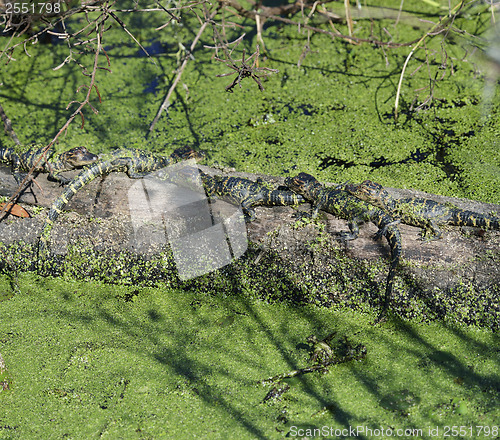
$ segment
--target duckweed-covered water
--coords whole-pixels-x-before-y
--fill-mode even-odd
[[[454,438],[495,438],[497,434],[500,378],[499,339],[491,330],[438,321],[430,323],[408,322],[394,317],[380,326],[371,325],[378,311],[331,309],[285,301],[264,301],[250,294],[252,280],[228,281],[216,295],[202,288],[130,287],[95,281],[82,282],[69,277],[45,278],[22,272],[14,284],[4,275],[0,289],[0,351],[6,366],[0,369],[0,439],[77,438],[311,438],[347,438],[354,428],[359,438],[380,438],[382,428],[398,438],[435,438],[444,436],[451,425],[463,428]],[[168,107],[152,131],[148,130],[200,25],[188,12],[181,23],[156,31],[167,19],[163,13],[116,13],[151,55],[149,59],[115,20],[101,41],[108,58],[100,56],[96,78],[101,103],[94,89],[90,99],[98,114],[87,106],[61,137],[57,149],[84,144],[96,154],[124,146],[168,153],[187,143],[207,153],[206,164],[284,176],[303,171],[329,182],[375,180],[386,186],[409,188],[500,204],[500,161],[497,87],[494,70],[480,50],[486,47],[493,16],[485,3],[470,4],[453,23],[460,32],[444,32],[427,39],[408,64],[402,86],[398,122],[394,121],[394,102],[402,66],[411,49],[407,46],[388,48],[371,44],[354,44],[317,33],[310,34],[310,50],[303,58],[308,32],[270,19],[265,24],[259,66],[280,70],[262,81],[264,92],[252,78],[246,78],[229,93],[224,90],[235,77],[215,77],[232,69],[214,59],[212,28],[208,27],[186,68]],[[6,54],[2,55],[0,101],[22,143],[49,143],[71,114],[85,95],[89,79],[75,61],[53,71],[70,55],[67,44],[55,38],[15,49],[8,64]],[[397,24],[399,1],[360,5],[369,18],[357,16],[354,27],[356,37],[399,42],[418,40],[446,10],[448,2],[405,2]],[[309,365],[308,335],[322,339],[332,333],[367,348],[365,359],[331,366],[327,374],[312,373],[287,380],[291,388],[278,399],[262,402],[273,385],[261,383],[264,379]],[[240,27],[225,29],[230,42],[246,31],[247,35],[231,55],[237,60],[256,51],[257,38],[254,21],[230,16]],[[84,43],[70,54],[91,72],[94,52]],[[80,29],[85,21],[81,16],[67,21],[68,29]],[[331,30],[317,13],[309,24]],[[5,132],[0,138],[1,145],[14,145]],[[345,24],[332,23],[341,33],[348,33]],[[394,10],[380,10],[380,3]],[[5,47],[10,37],[1,38]]]

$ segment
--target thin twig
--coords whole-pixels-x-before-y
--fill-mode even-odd
[[[202,34],[211,20],[214,18],[218,11],[218,9],[216,9],[207,17],[199,29],[197,34],[194,39],[190,47],[189,52],[184,58],[182,64],[178,70],[175,78],[167,94],[154,119],[149,128],[150,133],[153,130],[160,117],[162,112],[169,107],[169,100],[181,78],[183,72],[187,64],[189,59],[188,55],[192,53]]]
[[[141,44],[133,35],[127,28],[126,26],[120,18],[116,16],[117,15],[110,11],[109,10],[109,14],[122,28],[134,41],[143,51],[146,55],[153,63],[154,65],[158,67],[157,63],[156,62],[150,55],[147,51]]]
[[[349,37],[353,37],[353,21],[351,17],[350,5],[350,1],[348,0],[344,0],[344,4],[346,16],[346,20],[347,24]],[[353,42],[352,40],[349,42]]]
[[[172,19],[174,19],[178,22],[182,21],[181,20],[180,17],[179,17],[175,15],[170,11],[166,9],[163,5],[161,5],[159,1],[157,1],[157,5],[171,17],[171,20],[169,20],[169,23]],[[162,27],[164,27],[163,25]]]
[[[455,17],[464,5],[465,0],[463,0],[453,8],[446,17],[443,21],[440,21],[434,25],[432,29],[420,38],[416,44],[412,49],[408,55],[403,66],[400,76],[396,93],[395,106],[395,111],[394,118],[397,122],[398,115],[399,99],[401,92],[402,83],[405,71],[409,61],[412,56],[415,52],[425,40],[429,36],[433,36],[439,34],[450,21],[453,22]],[[436,31],[441,28],[437,33]]]

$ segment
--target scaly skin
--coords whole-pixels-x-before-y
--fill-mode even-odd
[[[57,156],[54,160],[42,158],[33,171],[36,173],[48,173],[48,178],[66,185],[71,180],[60,175],[61,172],[73,170],[90,164],[98,160],[98,156],[88,151],[85,147],[81,146],[69,150]],[[11,163],[13,175],[19,185],[22,182],[31,168],[35,165],[42,155],[45,147],[38,146],[34,146],[23,152],[19,152],[12,148],[0,147],[0,161]],[[49,150],[46,157],[50,157],[51,153]]]
[[[346,192],[335,188],[325,188],[311,175],[302,172],[298,176],[286,178],[285,184],[291,189],[301,195],[313,205],[312,217],[315,218],[321,209],[337,217],[348,220],[350,232],[341,232],[341,237],[346,240],[356,239],[359,233],[359,225],[369,221],[375,224],[379,229],[377,237],[385,236],[390,246],[391,252],[390,267],[386,284],[385,299],[383,308],[376,322],[382,319],[391,301],[395,274],[402,251],[400,232],[394,219],[383,211],[355,198]]]
[[[67,204],[80,189],[95,179],[113,172],[125,172],[130,178],[137,179],[141,178],[150,173],[182,160],[193,158],[201,158],[202,154],[193,150],[188,147],[176,149],[171,156],[163,156],[155,155],[147,151],[122,149],[114,151],[108,159],[98,161],[78,174],[65,189],[61,195],[53,204],[48,213],[48,217],[43,226],[38,246],[39,255],[44,252],[48,247],[48,239],[53,225],[59,215]]]
[[[301,196],[291,191],[277,189],[272,191],[264,185],[260,179],[253,181],[243,178],[217,175],[211,176],[203,172],[197,168],[189,167],[185,167],[174,176],[170,176],[168,179],[181,186],[185,186],[191,189],[195,189],[196,185],[203,186],[207,196],[210,198],[220,198],[236,205],[240,205],[245,215],[245,219],[248,223],[256,219],[254,206],[284,206],[297,205],[306,201]]]
[[[421,198],[408,198],[396,199],[390,196],[380,184],[367,180],[359,184],[346,184],[344,190],[361,200],[380,208],[393,217],[399,219],[406,224],[422,228],[423,237],[430,232],[429,240],[439,239],[442,235],[438,225],[469,226],[500,230],[500,218],[490,215],[461,209],[449,204],[439,203],[429,199]]]

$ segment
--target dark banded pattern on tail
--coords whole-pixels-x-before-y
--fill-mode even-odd
[[[304,202],[304,199],[291,191],[271,190],[264,185],[261,180],[253,181],[244,178],[218,175],[212,177],[202,172],[202,180],[208,195],[219,197],[232,203],[241,206],[247,222],[252,222],[256,218],[254,207],[259,206],[282,206],[297,205]]]
[[[447,220],[447,223],[451,225],[462,226],[476,227],[480,228],[489,229],[500,230],[500,218],[487,214],[481,214],[477,212],[466,210],[462,210],[457,208],[451,211],[451,218]]]
[[[63,211],[65,207],[78,191],[86,185],[98,177],[106,175],[114,171],[118,172],[127,170],[124,167],[118,166],[113,163],[115,161],[106,161],[104,162],[99,162],[79,173],[64,190],[57,200],[53,204],[49,211],[46,223],[52,224]],[[43,230],[45,231],[45,226]]]
[[[273,206],[278,206],[297,205],[305,202],[302,196],[297,194],[292,191],[280,190],[273,190],[268,193],[266,200],[266,205]]]
[[[344,186],[345,191],[363,201],[375,206],[380,207],[392,217],[400,219],[403,223],[423,229],[423,236],[429,233],[429,239],[439,239],[442,235],[438,225],[466,226],[500,230],[500,218],[492,215],[462,209],[447,203],[441,203],[420,197],[395,199],[378,183],[367,180],[359,184],[348,184]]]
[[[244,178],[220,175],[211,176],[194,167],[186,167],[174,175],[169,176],[169,180],[181,186],[193,189],[198,185],[203,185],[206,195],[213,198],[220,198],[232,204],[241,206],[247,222],[251,222],[256,218],[254,206],[286,206],[297,205],[305,202],[304,198],[292,191],[279,189],[271,190],[265,186],[261,179],[254,181]]]

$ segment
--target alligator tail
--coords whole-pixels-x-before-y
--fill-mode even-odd
[[[388,242],[391,250],[391,257],[389,271],[386,282],[386,288],[384,302],[381,310],[375,322],[375,324],[379,323],[384,317],[391,302],[395,276],[402,252],[402,245],[401,236],[398,226],[399,220],[395,221],[391,218],[386,216],[380,216],[375,220],[375,224],[380,228],[376,235],[377,239],[384,235]]]
[[[102,162],[99,162],[86,169],[76,176],[72,183],[67,186],[59,198],[55,201],[50,210],[48,215],[48,219],[54,222],[67,204],[80,189],[98,177],[108,174],[114,170],[115,166],[113,162],[109,161]]]
[[[49,237],[54,223],[63,211],[65,207],[79,190],[96,178],[112,171],[116,167],[111,160],[97,163],[79,173],[71,183],[67,186],[59,197],[53,204],[49,211],[47,220],[44,222],[38,244],[38,253],[39,261],[47,253]]]
[[[452,217],[449,222],[454,225],[461,226],[480,227],[480,228],[500,230],[500,218],[487,214],[482,214],[477,212],[466,210],[457,210],[452,211]]]
[[[388,276],[387,276],[385,296],[383,306],[375,322],[376,323],[380,322],[384,317],[391,302],[395,276],[396,272],[402,252],[401,237],[399,229],[396,225],[388,225],[384,235],[389,243],[391,250],[391,258]]]

